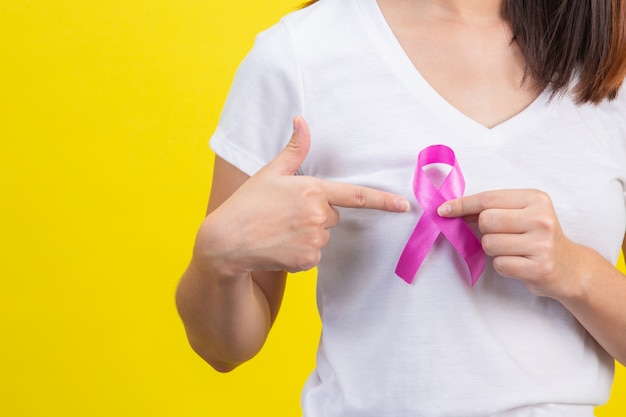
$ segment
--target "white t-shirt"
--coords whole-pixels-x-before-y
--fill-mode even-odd
[[[316,369],[307,382],[301,399],[305,417],[376,417],[593,416],[593,405],[607,401],[613,374],[613,360],[558,301],[532,295],[519,281],[498,276],[488,257],[486,269],[475,288],[467,285],[467,266],[445,238],[439,237],[410,285],[394,275],[396,263],[422,212],[411,187],[418,152],[431,144],[445,144],[454,150],[466,180],[466,195],[492,189],[535,188],[549,193],[567,237],[595,249],[614,264],[626,229],[626,90],[613,103],[577,106],[567,97],[549,102],[545,93],[518,115],[489,130],[452,107],[422,78],[397,42],[374,0],[324,0],[311,7],[291,14],[257,38],[255,46],[240,67],[211,145],[217,154],[250,175],[274,158],[291,136],[291,117],[303,114],[313,133],[311,151],[299,171],[324,179],[376,188],[396,193],[413,202],[412,214],[400,214],[369,210],[340,209],[341,219],[318,267],[318,305],[323,324]]]

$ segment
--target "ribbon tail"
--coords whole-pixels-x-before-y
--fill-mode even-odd
[[[422,215],[411,235],[400,257],[395,270],[396,275],[403,279],[407,283],[412,283],[419,268],[426,257],[431,247],[434,243],[440,233],[439,229],[434,222]]]
[[[440,229],[461,256],[467,265],[470,273],[470,285],[474,286],[477,282],[484,271],[485,267],[485,255],[479,240],[463,219],[450,219],[450,221],[446,221],[445,226]]]
[[[484,271],[485,267],[485,255],[483,249],[476,251],[468,257],[464,257],[465,260],[470,270],[471,286],[473,287],[477,282]]]

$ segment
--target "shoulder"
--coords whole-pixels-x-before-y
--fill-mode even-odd
[[[321,24],[325,25],[336,20],[341,21],[348,21],[358,8],[355,0],[320,0],[312,5],[288,14],[281,19],[282,23],[295,30],[299,28],[313,28],[317,27],[318,31],[325,28],[318,26]]]
[[[607,99],[596,105],[593,104],[581,106],[581,114],[588,119],[591,119],[602,125],[606,128],[611,128],[616,129],[616,133],[626,142],[626,85],[623,85],[620,90],[616,98],[611,100]]]
[[[338,25],[332,23],[341,17],[345,20],[346,10],[353,0],[321,0],[311,6],[291,12],[283,17],[275,24],[257,35],[253,46],[246,59],[258,61],[257,64],[266,64],[270,62],[293,56],[297,52],[301,54],[313,45],[327,45],[326,38],[333,35],[329,31]]]
[[[574,101],[573,95],[567,94],[561,99],[556,100],[559,104],[562,114],[568,115],[573,118],[580,118],[592,128],[611,127],[622,131],[622,135],[626,135],[626,84],[621,87],[616,99],[606,99],[597,104],[592,103],[576,104]]]
[[[297,74],[301,81],[315,84],[321,77],[325,80],[332,79],[334,75],[347,67],[359,68],[363,61],[370,61],[374,58],[370,29],[364,16],[364,7],[358,0],[321,0],[313,5],[286,15],[278,23],[257,35],[254,45],[246,59],[248,67],[260,73],[279,75],[284,73]]]
[[[355,27],[363,28],[363,22],[360,15],[361,8],[356,0],[321,0],[316,3],[303,9],[292,12],[286,15],[276,24],[258,35],[255,42],[255,48],[284,48],[287,43],[298,51],[304,53],[331,50],[330,45],[334,47],[350,33],[359,32],[354,34],[362,37],[362,33]]]
[[[607,99],[598,104],[586,104],[576,106],[577,110],[575,116],[580,119],[589,130],[597,142],[601,144],[607,151],[609,157],[617,161],[618,165],[622,167],[626,167],[626,84],[620,90],[616,98],[612,100]]]

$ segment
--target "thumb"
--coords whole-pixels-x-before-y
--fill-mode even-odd
[[[278,175],[294,175],[306,157],[310,147],[310,132],[304,119],[300,116],[293,117],[293,133],[288,143],[278,155],[269,163],[263,169],[263,171],[272,173]]]

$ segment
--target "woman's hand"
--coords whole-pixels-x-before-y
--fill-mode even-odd
[[[330,229],[338,223],[339,216],[335,206],[384,210],[394,212],[407,212],[410,204],[404,199],[392,194],[368,188],[325,181],[311,177],[294,175],[309,152],[310,135],[304,119],[294,118],[294,133],[289,143],[278,156],[251,178],[223,161],[218,159],[208,213],[197,235],[192,259],[180,282],[177,292],[177,305],[191,345],[197,353],[216,369],[223,372],[229,371],[254,356],[262,347],[278,312],[284,291],[285,271],[294,272],[310,269],[319,262],[322,248],[330,241]]]
[[[470,221],[477,221],[479,229],[482,234],[482,245],[486,254],[494,257],[493,264],[496,271],[502,275],[523,281],[534,294],[558,299],[571,296],[578,289],[575,281],[576,255],[581,247],[568,239],[563,233],[550,198],[544,191],[531,190],[502,190],[485,192],[449,201],[441,206],[438,211],[442,217],[463,217]]]
[[[407,212],[410,204],[405,199],[389,193],[369,188],[326,181],[311,177],[294,175],[306,157],[310,147],[310,133],[303,119],[297,116],[294,120],[294,133],[289,143],[277,157],[248,180],[218,208],[207,217],[198,234],[194,258],[207,260],[206,265],[219,266],[220,270],[217,275],[232,276],[254,271],[272,271],[283,270],[291,272],[307,270],[317,265],[321,256],[321,249],[329,243],[330,229],[338,223],[340,217],[334,206],[383,210],[393,212]]]
[[[536,190],[500,190],[481,193],[448,201],[439,208],[439,214],[444,217],[464,217],[469,221],[478,221],[479,230],[483,233],[482,244],[486,253],[494,257],[494,268],[502,275],[520,280],[536,295],[554,298],[564,305],[606,351],[621,363],[626,365],[626,310],[623,303],[626,298],[626,281],[625,276],[599,254],[591,249],[573,242],[564,235],[549,196],[544,192]]]

